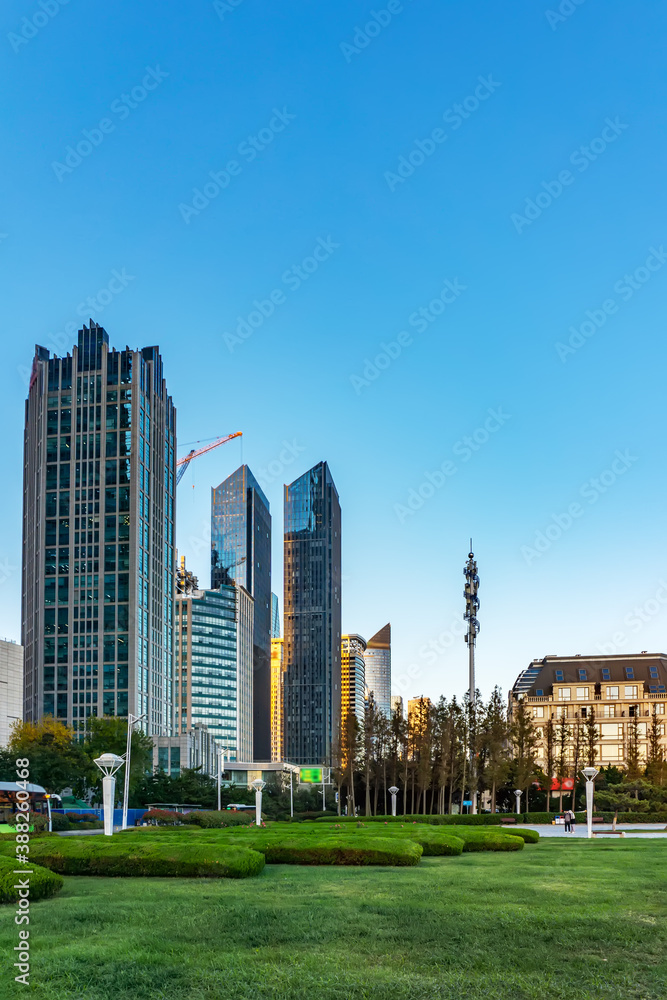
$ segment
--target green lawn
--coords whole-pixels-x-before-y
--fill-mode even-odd
[[[416,868],[317,868],[269,865],[260,877],[241,881],[211,880],[67,878],[60,896],[34,905],[31,918],[32,986],[24,994],[43,1000],[230,1000],[250,998],[334,1000],[456,998],[483,1000],[652,1000],[664,997],[667,977],[667,902],[665,888],[666,846],[660,841],[545,841],[513,854],[465,854],[457,858],[425,858]],[[0,998],[17,996],[22,988],[12,983],[11,952],[16,936],[12,906],[0,908],[4,966]]]

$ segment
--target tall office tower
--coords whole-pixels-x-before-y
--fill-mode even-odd
[[[175,736],[184,736],[198,726],[204,726],[220,746],[227,749],[227,759],[247,761],[252,755],[253,601],[245,589],[229,584],[214,590],[191,589],[175,594],[176,612],[175,647],[176,651],[175,684]]]
[[[281,634],[280,625],[280,617],[278,596],[274,593],[271,594],[272,607],[271,630],[271,639],[280,638]]]
[[[425,734],[427,730],[429,717],[433,706],[430,698],[421,695],[419,698],[409,699],[408,704],[408,725],[411,735],[411,739],[417,739]]]
[[[368,641],[365,655],[366,671],[366,686],[373,694],[377,708],[388,718],[391,714],[391,625],[387,624]]]
[[[282,761],[284,751],[283,728],[284,694],[284,663],[283,654],[284,642],[282,638],[272,638],[271,643],[271,761]]]
[[[400,717],[404,717],[404,705],[402,696],[398,695],[391,695],[391,710],[392,716],[395,712],[399,713]]]
[[[171,734],[173,721],[173,684],[175,461],[176,414],[163,377],[159,348],[111,350],[107,332],[93,321],[81,329],[71,357],[52,357],[45,348],[36,346],[25,414],[23,524],[22,639],[25,650],[25,719],[33,722],[48,713],[82,731],[89,715],[148,715],[144,727],[150,734]]]
[[[270,668],[271,650],[271,519],[268,501],[249,468],[245,464],[212,491],[211,545],[212,549],[211,585],[214,590],[223,585],[234,584],[244,588],[254,599],[253,702],[253,718],[254,746],[246,760],[267,761],[271,760],[271,729],[270,712],[271,672]]]
[[[341,657],[341,729],[345,724],[345,719],[351,713],[355,715],[360,725],[364,723],[365,697],[366,684],[365,679],[365,662],[364,653],[366,649],[366,640],[355,634],[342,636]]]
[[[321,462],[285,488],[284,585],[285,739],[285,759],[293,764],[331,764],[332,744],[339,732],[341,695],[341,512],[338,494],[327,464]]]
[[[0,640],[0,747],[6,746],[9,740],[13,723],[23,721],[24,654],[23,647],[14,642]]]

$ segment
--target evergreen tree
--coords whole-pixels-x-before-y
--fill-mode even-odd
[[[628,781],[636,783],[642,776],[639,735],[638,710],[638,705],[633,705],[630,709],[632,713],[627,728],[626,755],[626,777]],[[635,798],[638,799],[638,788],[635,786]]]
[[[663,744],[664,723],[661,722],[657,712],[657,705],[653,703],[651,718],[648,730],[647,764],[646,773],[647,777],[654,784],[662,786],[664,782],[665,766],[665,758]]]
[[[598,753],[598,746],[600,738],[600,732],[596,724],[596,716],[594,707],[591,706],[586,718],[584,737],[584,744],[586,765],[590,767],[595,766],[596,760]]]
[[[536,757],[539,740],[532,718],[523,699],[519,699],[512,707],[512,719],[509,734],[514,766],[513,770],[517,788],[525,790],[526,811],[529,811],[529,788],[537,773]]]
[[[559,812],[562,812],[563,806],[563,782],[569,773],[568,752],[570,740],[570,733],[565,714],[565,709],[563,709],[563,713],[559,718],[556,727],[556,775],[559,785]]]
[[[506,707],[499,688],[495,687],[485,711],[480,736],[480,757],[482,769],[481,776],[485,787],[489,789],[491,794],[491,812],[496,813],[496,797],[498,787],[504,783],[507,777],[509,768],[508,753],[508,742],[509,738]]]
[[[553,781],[555,769],[555,729],[552,716],[547,721],[544,729],[545,747],[545,755],[546,791],[547,797],[546,806],[546,810],[549,814],[551,805],[551,786]]]

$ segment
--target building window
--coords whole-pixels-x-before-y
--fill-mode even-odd
[[[587,673],[586,669],[582,668],[578,668],[578,679],[581,681],[586,681],[587,679]]]
[[[634,671],[633,667],[626,667],[624,673],[625,671],[625,675],[626,679],[630,680],[634,679]]]
[[[615,716],[616,706],[612,704],[613,705],[603,705],[603,718],[614,718]]]
[[[601,672],[602,678],[603,680],[607,681],[611,679],[610,674],[610,669],[607,667],[603,667]]]
[[[563,682],[564,678],[564,675],[563,670],[555,670],[555,678],[556,682]]]
[[[663,703],[660,703],[656,704],[656,714],[660,715],[664,715],[665,713],[665,704]]]
[[[624,698],[629,699],[637,698],[637,694],[638,688],[636,685],[625,685],[624,690]]]
[[[576,687],[576,696],[577,700],[589,700],[589,687]]]
[[[619,686],[608,686],[606,689],[606,697],[609,699],[618,699],[619,695]]]
[[[543,689],[537,689],[536,691],[536,695],[539,697],[543,697],[544,696],[544,692]]]
[[[649,669],[649,676],[653,679],[658,679],[659,677],[658,667],[656,666],[650,666]]]
[[[559,700],[563,701],[567,701],[571,700],[571,688],[567,687],[559,688],[558,695]]]
[[[540,706],[533,706],[533,718],[544,718],[544,708]]]

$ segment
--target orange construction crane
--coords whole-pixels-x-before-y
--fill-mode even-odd
[[[176,482],[178,486],[191,461],[195,458],[220,446],[235,438],[242,436],[242,432],[237,432],[217,439],[204,447],[197,450],[193,449],[183,458],[179,459],[176,464],[178,468]]]

